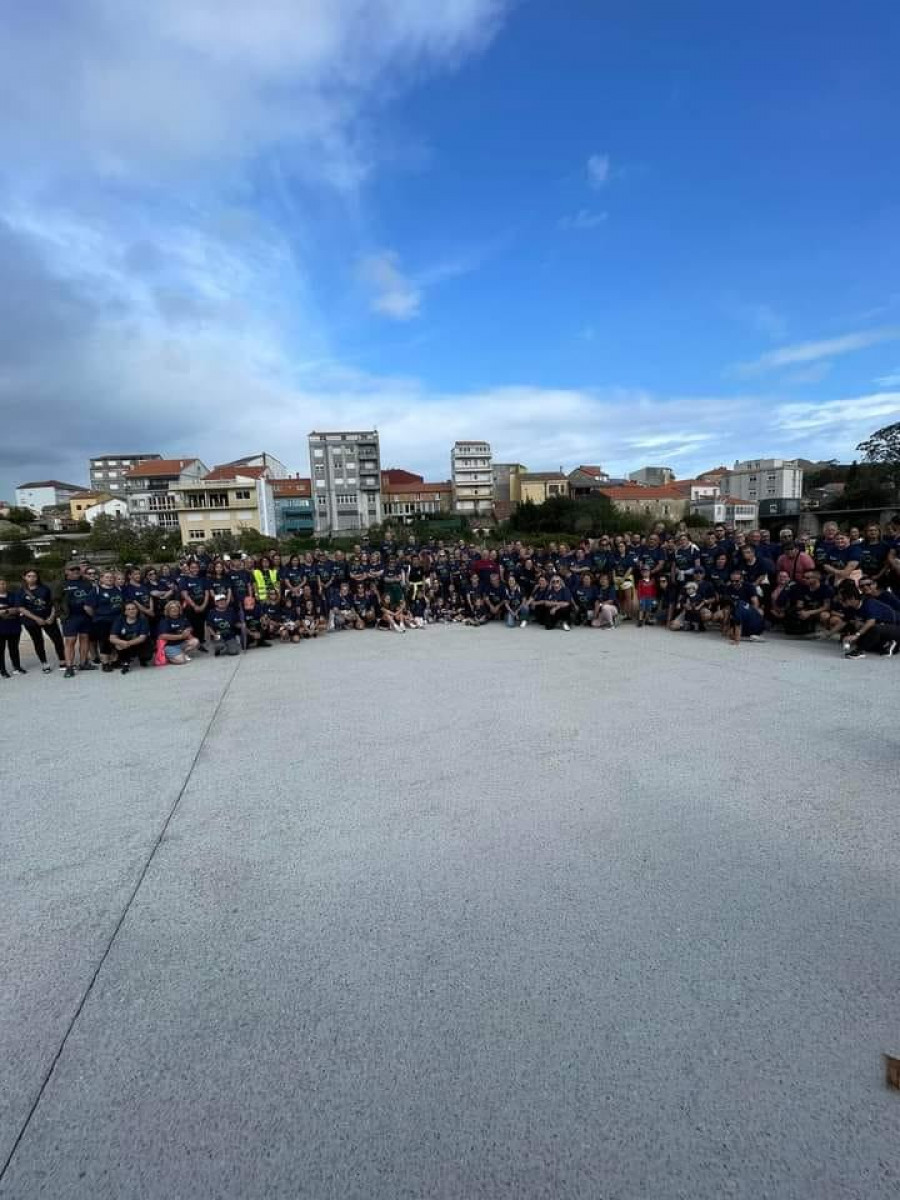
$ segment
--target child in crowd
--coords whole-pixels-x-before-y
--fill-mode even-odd
[[[652,624],[658,601],[658,590],[656,581],[652,578],[649,566],[643,566],[641,570],[640,578],[637,583],[638,611],[637,626],[642,627]]]

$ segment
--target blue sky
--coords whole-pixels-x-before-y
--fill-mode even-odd
[[[252,12],[239,0],[160,0],[152,6],[91,0],[40,0],[13,13],[0,62],[0,270],[8,284],[0,301],[0,495],[29,477],[83,478],[90,453],[145,450],[198,455],[210,463],[265,448],[304,473],[310,428],[377,425],[385,462],[445,478],[456,437],[488,437],[498,458],[545,469],[597,461],[615,473],[662,461],[683,475],[743,456],[850,457],[863,436],[900,416],[900,173],[896,132],[900,11],[888,2],[736,6],[699,0],[676,5],[484,0],[258,0]]]

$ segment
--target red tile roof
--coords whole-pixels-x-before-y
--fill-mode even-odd
[[[215,467],[203,478],[207,481],[226,481],[241,478],[252,478],[256,479],[267,476],[268,468],[257,466],[245,466],[238,464],[223,464]]]
[[[382,471],[381,474],[383,486],[390,484],[410,483],[415,482],[420,483],[424,482],[424,476],[409,472],[403,469],[390,468]]]
[[[190,464],[200,461],[195,457],[168,459],[156,459],[138,464],[125,472],[126,477],[133,478],[179,475]]]
[[[590,465],[582,465],[577,468],[577,470],[585,474],[601,479],[608,478],[607,473],[603,471],[602,467]]]

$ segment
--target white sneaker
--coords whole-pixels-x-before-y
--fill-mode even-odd
[[[520,628],[524,629],[525,628],[527,624],[527,620],[522,620],[520,623]]]
[[[753,642],[764,642],[765,638],[760,635],[749,635],[748,641]]]
[[[564,622],[562,622],[562,629],[565,631],[570,631],[570,627],[568,623]]]

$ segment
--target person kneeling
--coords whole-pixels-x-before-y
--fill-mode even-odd
[[[142,667],[146,667],[151,661],[153,654],[148,621],[139,611],[135,603],[131,601],[125,604],[123,613],[113,622],[109,638],[111,645],[116,649],[121,675],[129,672],[132,661],[136,658]]]
[[[240,622],[225,593],[215,593],[213,607],[206,612],[206,627],[217,658],[222,653],[231,656],[240,654]]]
[[[199,640],[193,636],[188,619],[183,615],[181,604],[177,601],[171,601],[165,605],[163,617],[158,627],[156,661],[157,665],[173,664],[182,665],[191,661],[189,655],[199,647]]]

